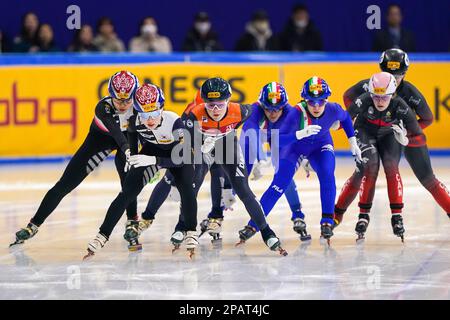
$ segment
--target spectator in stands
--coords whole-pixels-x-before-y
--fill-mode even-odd
[[[159,35],[157,23],[153,17],[147,17],[143,19],[140,25],[140,35],[132,38],[129,44],[129,51],[134,52],[166,52],[168,53],[172,51],[172,45],[170,41],[167,37]]]
[[[278,45],[270,27],[270,24],[268,16],[266,12],[262,10],[257,10],[253,15],[251,19],[247,24],[245,33],[241,36],[236,44],[235,49],[237,51],[271,51],[278,50]]]
[[[123,41],[119,39],[117,35],[114,31],[114,27],[113,23],[111,19],[106,17],[102,17],[98,22],[97,29],[97,36],[94,38],[93,43],[100,51],[107,52],[121,52],[125,51],[125,47]]]
[[[61,51],[59,47],[55,44],[54,40],[54,36],[52,27],[48,24],[41,24],[38,30],[37,41],[37,45],[30,48],[30,52],[56,52]]]
[[[85,24],[80,27],[82,28],[76,30],[74,36],[73,40],[71,44],[68,49],[68,51],[73,52],[95,52],[99,50],[93,43],[93,31],[91,25]]]
[[[27,12],[23,17],[22,21],[22,25],[20,35],[15,38],[13,42],[13,46],[12,51],[17,52],[29,52],[31,48],[37,45],[37,32],[39,28],[39,20],[36,14],[32,12]],[[33,48],[34,51],[37,48]]]
[[[402,20],[402,16],[401,9],[398,5],[390,5],[388,8],[386,17],[388,28],[380,31],[376,33],[374,40],[373,46],[372,50],[380,52],[392,48],[399,48],[407,52],[415,51],[415,42],[414,35],[409,31],[401,27]]]
[[[306,6],[301,4],[293,7],[291,16],[284,29],[279,36],[280,49],[284,51],[319,51],[323,50],[322,38],[319,31],[310,19],[308,10]]]
[[[213,30],[212,31],[211,22],[207,13],[205,12],[200,12],[196,14],[194,20],[194,24],[188,33],[185,39],[183,46],[183,51],[201,51],[205,52],[216,51],[220,51],[224,49],[219,41],[218,36]]]

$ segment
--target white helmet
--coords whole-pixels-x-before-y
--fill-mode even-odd
[[[395,78],[392,74],[385,72],[375,73],[370,79],[369,84],[369,91],[371,95],[376,95],[380,96],[389,95],[393,95],[395,92],[397,87],[397,83]]]

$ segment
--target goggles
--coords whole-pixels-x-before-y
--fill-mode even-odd
[[[225,102],[208,102],[206,103],[206,107],[207,109],[212,111],[216,109],[218,110],[222,110],[226,108],[228,104],[228,101],[223,101]]]
[[[320,99],[316,100],[308,100],[306,101],[308,105],[308,106],[313,107],[321,107],[325,105],[327,101],[327,99]]]
[[[159,109],[151,112],[139,112],[139,117],[144,120],[153,119],[155,119],[161,116],[163,109]]]
[[[380,102],[385,102],[389,101],[392,97],[392,94],[384,95],[380,95],[370,94],[372,99]]]

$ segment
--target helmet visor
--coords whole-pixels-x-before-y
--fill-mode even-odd
[[[327,101],[327,99],[318,99],[316,100],[307,100],[307,104],[312,107],[320,106],[321,107],[325,105]]]
[[[217,101],[213,102],[208,102],[205,104],[207,109],[212,111],[215,110],[222,110],[226,108],[228,104],[228,101]]]
[[[155,119],[161,116],[163,109],[159,109],[151,112],[139,112],[139,117],[144,120],[153,119]]]

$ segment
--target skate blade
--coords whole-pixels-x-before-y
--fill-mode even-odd
[[[174,245],[174,248],[172,250],[172,254],[173,254],[180,249],[180,245]]]
[[[137,252],[142,250],[142,244],[139,244],[135,245],[130,245],[128,246],[128,250],[131,252]]]
[[[188,251],[188,255],[189,259],[193,260],[195,257],[195,249],[193,248],[188,248],[187,251]]]
[[[83,257],[83,261],[87,261],[91,259],[95,254],[94,252],[88,249],[87,251],[89,252]]]
[[[288,254],[288,252],[286,250],[279,246],[276,250],[278,251],[280,255],[285,256],[289,255]]]
[[[24,244],[25,241],[23,240],[16,240],[16,241],[10,244],[9,247],[9,248],[23,244]]]
[[[245,244],[245,240],[241,240],[235,244],[235,247],[238,247],[244,244]]]
[[[307,235],[305,236],[300,236],[300,240],[303,242],[311,241],[312,239],[311,235]]]
[[[358,237],[355,241],[357,245],[363,245],[365,242],[365,238],[363,237],[359,238]]]

